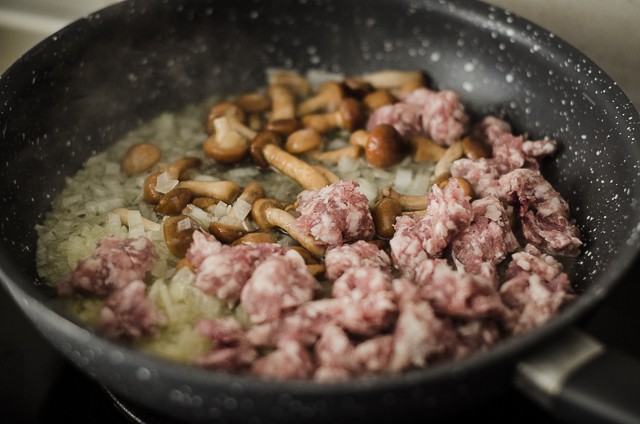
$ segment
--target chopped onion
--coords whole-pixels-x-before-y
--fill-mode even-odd
[[[138,210],[127,210],[127,222],[129,229],[129,237],[133,238],[138,237],[144,235],[144,225],[141,214]]]
[[[163,172],[157,177],[156,188],[157,192],[165,194],[174,188],[178,184],[178,180],[172,179],[168,172]]]
[[[353,172],[357,170],[358,168],[358,161],[354,160],[344,156],[339,159],[337,166],[337,171],[342,174],[345,174]]]
[[[186,208],[187,215],[192,219],[199,225],[204,228],[208,228],[211,223],[212,219],[209,214],[205,211],[197,207],[192,204],[188,204]]]
[[[187,217],[181,220],[177,223],[176,227],[178,231],[182,231],[187,230],[193,227],[193,225],[191,219]]]
[[[249,214],[251,212],[252,206],[251,204],[240,198],[236,200],[233,206],[234,216],[240,221],[244,220]]]
[[[363,178],[360,178],[355,181],[359,183],[359,190],[366,196],[370,203],[376,200],[377,194],[377,190],[375,186],[369,181]]]
[[[412,182],[413,173],[411,169],[403,168],[398,168],[395,175],[394,184],[395,189],[402,192],[408,189]]]
[[[219,219],[225,216],[229,213],[231,206],[222,201],[219,201],[216,205],[213,211],[213,214],[216,219]]]

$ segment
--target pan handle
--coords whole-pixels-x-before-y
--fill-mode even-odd
[[[517,367],[515,383],[519,389],[543,407],[564,421],[579,423],[640,423],[640,361],[626,354],[609,349],[585,333],[577,329],[571,329],[519,363]]]

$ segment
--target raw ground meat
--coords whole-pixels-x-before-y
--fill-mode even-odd
[[[141,280],[136,280],[112,292],[106,300],[100,312],[97,325],[97,330],[106,337],[112,339],[122,338],[129,339],[138,339],[144,335],[153,333],[158,325],[164,324],[165,318],[157,309],[154,302],[146,296],[146,285]]]
[[[562,269],[562,265],[551,256],[543,253],[532,245],[526,245],[524,251],[514,253],[505,274],[505,282],[500,289],[500,294],[504,303],[510,308],[516,312],[517,316],[512,330],[513,334],[522,334],[547,322],[551,317],[561,306],[574,298],[567,274]]]
[[[501,177],[499,181],[500,191],[503,197],[509,200],[519,212],[524,239],[551,254],[570,256],[577,256],[580,251],[581,242],[579,230],[569,217],[569,207],[567,203],[561,196],[543,177],[539,172],[527,169],[517,169]]]
[[[375,231],[373,221],[368,205],[368,198],[359,190],[357,182],[349,180],[342,180],[318,190],[306,191],[299,193],[296,210],[300,215],[293,224],[294,228],[298,231],[312,235],[318,244],[328,246],[335,246],[352,241],[372,239]]]
[[[400,102],[378,108],[371,115],[367,124],[368,131],[381,124],[391,124],[404,138],[416,134],[422,134],[443,145],[450,145],[461,137],[467,131],[469,120],[457,93],[448,90],[434,91],[424,88],[419,88],[405,95]]]
[[[134,281],[143,280],[145,276],[154,266],[156,259],[155,247],[149,238],[143,236],[136,238],[130,238],[122,240],[115,237],[105,237],[97,245],[91,257],[79,262],[77,268],[64,276],[58,287],[58,291],[60,295],[68,296],[77,293],[105,296],[117,289],[123,288]]]
[[[277,349],[258,359],[253,364],[251,370],[252,375],[261,377],[279,379],[303,379],[310,378],[313,374],[315,367],[312,356],[305,346],[293,340],[283,340],[278,344]]]
[[[358,241],[351,244],[346,244],[330,249],[325,256],[325,263],[326,269],[325,274],[328,279],[334,280],[341,276],[347,269],[358,267],[375,267],[387,272],[391,273],[391,262],[388,254],[375,245],[364,241]]]
[[[454,259],[463,271],[475,275],[484,277],[496,283],[496,265],[503,261],[507,255],[519,248],[519,244],[512,230],[508,215],[502,203],[497,197],[489,196],[472,201],[473,219],[469,226],[462,231],[452,242],[452,254]]]
[[[312,299],[314,290],[318,285],[317,281],[308,271],[305,265],[304,260],[296,250],[289,250],[282,256],[272,256],[263,260],[254,270],[241,292],[241,304],[253,324],[257,324],[276,320],[284,312],[302,304]]]
[[[215,254],[221,250],[223,245],[212,234],[199,230],[193,232],[192,241],[186,254],[186,258],[194,269],[198,269],[206,258]]]
[[[459,187],[455,179],[442,190],[435,184],[428,196],[428,205],[424,216],[416,216],[404,215],[397,218],[395,225],[395,234],[390,241],[391,255],[395,267],[401,271],[404,277],[411,279],[415,276],[415,271],[418,265],[428,258],[438,257],[454,236],[469,224],[473,215],[469,201],[463,190]]]
[[[354,354],[355,349],[347,334],[340,327],[333,324],[328,324],[324,329],[321,336],[316,344],[314,348],[317,366],[318,366],[314,374],[314,379],[321,381],[334,381],[347,379],[359,373],[359,364]]]
[[[230,318],[218,319],[201,320],[196,323],[196,331],[213,342],[213,349],[209,352],[194,359],[196,364],[207,368],[230,371],[237,371],[251,364],[257,356],[257,352],[246,337],[244,330],[237,320]]]

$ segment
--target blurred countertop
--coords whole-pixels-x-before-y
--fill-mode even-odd
[[[601,67],[617,82],[638,108],[640,108],[640,46],[640,33],[637,29],[640,21],[640,0],[483,0],[487,3],[505,8],[547,29],[576,47]],[[0,73],[25,52],[45,37],[55,32],[74,20],[114,3],[119,0],[0,0]]]

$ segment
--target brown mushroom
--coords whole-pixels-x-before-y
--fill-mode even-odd
[[[403,210],[422,210],[426,209],[427,205],[427,195],[417,195],[415,196],[403,195],[395,191],[391,186],[387,186],[382,189],[380,193],[382,198],[390,198],[396,200],[401,206]]]
[[[215,199],[207,197],[198,197],[192,200],[192,204],[200,209],[207,211],[211,208],[215,207],[219,201],[218,199]]]
[[[189,247],[192,241],[193,233],[198,227],[189,217],[180,215],[166,218],[163,223],[163,228],[164,238],[170,253],[180,259],[184,258]]]
[[[203,145],[203,149],[205,154],[218,162],[226,164],[230,164],[238,162],[244,158],[248,153],[249,147],[249,140],[238,132],[232,129],[231,119],[225,117],[221,117],[214,120],[213,124],[215,128],[211,136],[207,138]]]
[[[155,172],[147,176],[143,184],[143,199],[149,204],[157,204],[164,195],[165,194],[157,190],[158,177],[165,173],[167,178],[173,180],[179,180],[188,169],[199,167],[201,163],[201,159],[194,157],[184,157],[176,160],[163,169]]]
[[[299,116],[310,114],[323,110],[329,112],[335,111],[341,101],[344,97],[344,92],[342,87],[338,82],[332,81],[327,81],[321,85],[316,95],[305,100],[298,105],[297,114]]]
[[[407,143],[393,126],[388,124],[380,124],[375,127],[368,133],[363,130],[356,131],[351,136],[349,142],[353,145],[358,145],[364,147],[365,151],[365,157],[369,163],[377,167],[387,167],[400,162],[406,154],[407,148]]]
[[[191,200],[193,196],[192,192],[188,189],[180,187],[175,187],[163,196],[155,207],[156,212],[163,215],[179,215],[181,212]]]
[[[449,146],[441,157],[436,164],[434,171],[434,176],[437,177],[444,173],[449,171],[453,162],[459,159],[463,156],[463,152],[462,143],[458,141]]]
[[[262,167],[271,166],[295,180],[307,190],[315,190],[328,185],[328,181],[309,164],[283,150],[279,146],[281,139],[277,134],[267,131],[263,131],[256,136],[252,142],[250,148],[251,155],[255,163]]]
[[[117,208],[113,210],[112,209],[112,213],[118,215],[122,224],[128,227],[129,225],[129,216],[130,210],[125,208]],[[144,217],[141,217],[143,225],[144,231],[156,231],[160,229],[161,225],[155,222]]]
[[[444,189],[451,181],[456,180],[459,186],[463,191],[465,195],[471,197],[471,198],[475,197],[475,192],[472,185],[467,179],[459,177],[451,177],[437,183],[439,188]]]
[[[409,138],[409,144],[411,145],[413,162],[421,163],[438,161],[445,153],[446,149],[432,140],[422,135],[414,135]]]
[[[352,98],[362,99],[376,89],[373,86],[367,82],[360,80],[356,78],[345,78],[341,84],[346,98],[347,97],[354,97]]]
[[[271,100],[263,94],[259,93],[250,93],[241,95],[235,99],[234,104],[238,106],[243,111],[249,114],[257,114],[266,112],[271,106]]]
[[[378,89],[399,89],[409,83],[418,83],[424,85],[425,80],[424,75],[421,71],[384,70],[366,74],[359,77],[360,80],[367,82]]]
[[[291,133],[287,138],[285,145],[285,149],[290,153],[297,154],[305,152],[319,148],[322,144],[322,138],[321,134],[314,130],[309,128],[304,128]]]
[[[269,230],[275,227],[282,229],[305,248],[314,256],[318,258],[323,257],[325,251],[324,247],[317,244],[315,240],[311,235],[298,232],[293,226],[295,219],[293,216],[282,209],[282,205],[277,200],[266,198],[255,201],[251,213],[253,221],[263,230]]]
[[[398,200],[388,197],[383,197],[377,201],[372,210],[372,214],[376,235],[381,238],[386,239],[392,238],[395,232],[394,223],[395,225],[396,218],[402,214],[403,208],[401,204]]]
[[[248,233],[232,242],[233,245],[246,244],[269,243],[276,243],[276,240],[272,236],[265,232],[257,231],[256,232]]]
[[[383,106],[388,105],[395,103],[397,99],[389,90],[383,89],[379,89],[367,95],[363,99],[363,104],[369,111],[373,111]]]
[[[491,157],[491,148],[486,144],[482,141],[476,138],[471,136],[466,136],[462,141],[462,148],[465,156],[470,159],[474,160]]]
[[[341,178],[337,175],[327,168],[320,165],[313,165],[313,168],[326,178],[330,185],[336,182],[341,180]]]
[[[301,246],[290,246],[289,249],[298,252],[303,259],[308,270],[311,275],[316,276],[325,272],[326,268],[324,264],[319,263],[318,259],[311,254],[308,250]]]
[[[302,118],[302,122],[303,126],[311,128],[320,133],[323,133],[333,129],[340,128],[350,131],[354,130],[363,124],[365,117],[364,111],[360,102],[352,98],[345,98],[340,103],[337,110],[335,112],[307,115]]]
[[[189,189],[194,195],[217,199],[227,203],[231,203],[241,191],[241,187],[237,183],[230,181],[196,181],[191,180],[187,181],[183,181],[178,184],[178,187]]]
[[[293,71],[284,71],[280,70],[272,74],[269,79],[269,85],[278,85],[286,87],[292,93],[298,96],[303,97],[308,95],[310,89],[309,82],[302,76],[298,73]]]
[[[212,107],[207,117],[206,127],[209,135],[213,134],[216,130],[215,125],[215,121],[219,118],[224,117],[232,119],[240,123],[244,122],[246,116],[242,109],[238,106],[232,103],[226,102],[222,102]]]
[[[266,123],[265,129],[286,137],[300,129],[300,124],[297,120],[293,119],[279,119],[277,120],[271,120]]]
[[[130,147],[123,157],[121,163],[121,168],[124,173],[129,176],[143,172],[153,167],[159,160],[161,156],[161,150],[152,144],[147,142],[141,142]]]
[[[243,225],[244,218],[242,212],[238,212],[241,206],[247,208],[247,212],[256,200],[265,196],[265,191],[260,183],[253,181],[248,183],[236,201],[235,201],[227,215],[219,220],[210,223],[209,230],[216,238],[226,243],[230,243],[247,234],[247,230]]]
[[[337,163],[343,158],[355,159],[359,157],[362,151],[362,147],[357,145],[350,144],[342,148],[328,151],[313,151],[308,154],[315,159],[320,161],[333,163]]]
[[[269,87],[269,94],[272,103],[272,107],[270,121],[283,120],[290,120],[295,119],[295,98],[292,92],[285,86],[276,84]]]

